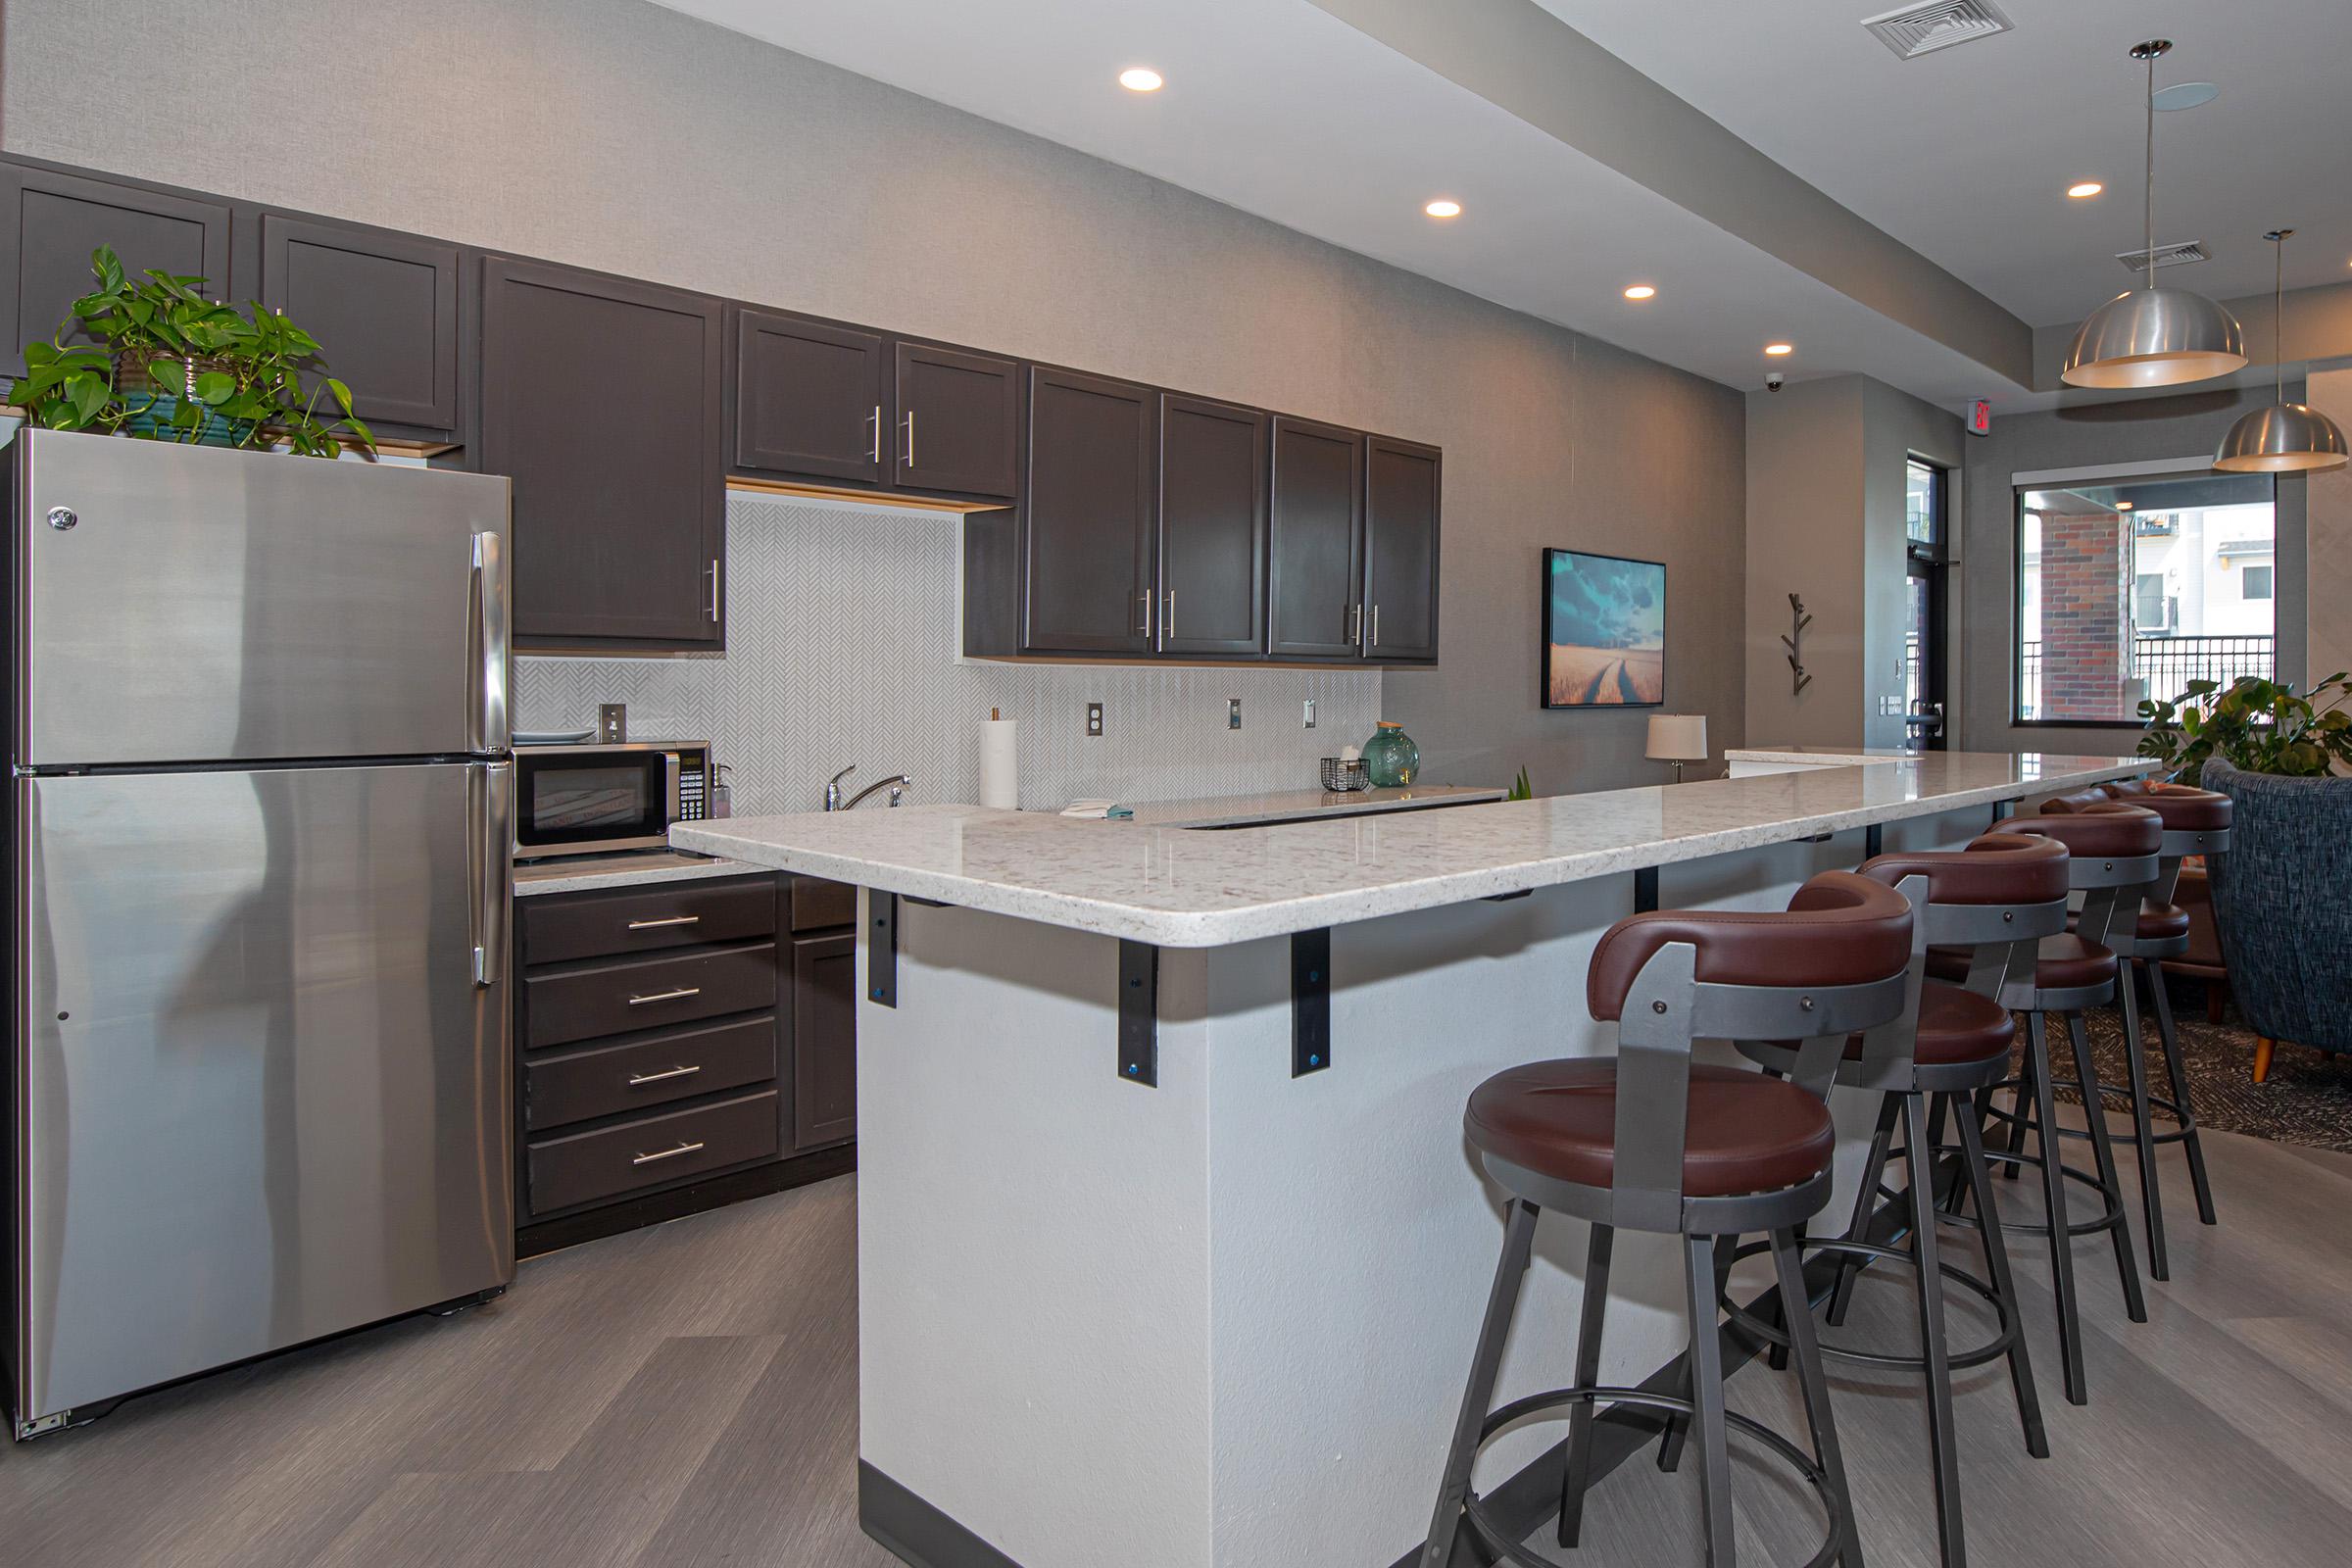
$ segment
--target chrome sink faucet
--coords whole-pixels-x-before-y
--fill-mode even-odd
[[[875,781],[845,800],[841,781],[857,770],[854,764],[836,772],[825,787],[822,809],[829,812],[854,808],[870,796],[884,789],[890,790],[887,807],[896,808],[901,805],[906,791],[911,788],[913,782],[910,776],[901,773]]]

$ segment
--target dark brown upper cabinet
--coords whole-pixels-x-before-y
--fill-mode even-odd
[[[1031,371],[1030,451],[1022,504],[1023,649],[1031,653],[1150,653],[1156,622],[1152,574],[1156,395],[1147,387],[1038,367]]]
[[[1362,529],[1365,436],[1355,431],[1277,416],[1273,421],[1270,571],[1270,652],[1277,658],[1321,659],[1358,657],[1364,641]]]
[[[747,309],[736,312],[734,466],[822,482],[849,481],[864,487],[888,483],[884,458],[893,404],[889,344],[884,334],[790,315]]]
[[[130,277],[150,269],[204,277],[213,296],[230,299],[230,205],[125,183],[11,163],[0,166],[0,220],[9,226],[0,237],[0,297],[8,311],[7,368],[10,374],[22,373],[24,343],[52,339],[71,316],[72,302],[94,288],[90,256],[100,246],[112,246]]]
[[[696,652],[723,647],[724,469],[722,305],[713,298],[545,264],[487,257],[483,264],[481,384],[482,466],[513,478],[514,629],[517,647]]]
[[[270,213],[261,217],[259,300],[266,308],[284,313],[318,341],[326,371],[351,387],[358,416],[373,424],[454,434],[459,425],[461,268],[458,248],[389,231]]]
[[[1442,465],[1440,450],[1374,435],[1367,439],[1364,517],[1367,611],[1362,630],[1364,656],[1375,661],[1429,661],[1438,658],[1438,573]]]
[[[1266,603],[1264,594],[1268,506],[1268,416],[1257,411],[1168,393],[1159,396],[1159,496],[1156,560],[1157,609],[1155,647],[1163,654],[1204,656],[1256,655],[1265,649]]]
[[[895,354],[896,414],[892,480],[900,488],[1010,501],[1016,494],[1019,367],[1016,362],[901,340]]]

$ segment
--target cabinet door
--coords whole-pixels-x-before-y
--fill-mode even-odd
[[[890,362],[883,335],[787,315],[745,309],[737,316],[735,461],[736,467],[871,485],[883,483],[882,452],[890,403]]]
[[[9,226],[0,236],[0,301],[6,301],[7,373],[22,373],[24,343],[51,339],[70,317],[71,302],[94,288],[90,255],[99,245],[111,246],[132,278],[149,269],[205,277],[211,297],[230,298],[230,208],[224,203],[200,200],[100,179],[10,164],[0,166],[0,220]],[[76,331],[74,341],[88,342]]]
[[[854,932],[842,932],[827,936],[796,939],[793,944],[792,1032],[793,1144],[797,1152],[845,1141],[856,1135],[856,1010]]]
[[[1018,368],[1013,362],[902,341],[896,351],[896,458],[892,481],[901,488],[948,492],[1009,500],[1016,494]]]
[[[1269,418],[1262,413],[1165,393],[1160,397],[1157,647],[1162,653],[1203,655],[1257,654],[1264,650]]]
[[[1441,505],[1441,455],[1436,449],[1376,436],[1368,438],[1365,494],[1366,623],[1364,635],[1366,657],[1378,660],[1435,660],[1438,656],[1439,527]]]
[[[513,629],[518,646],[705,649],[723,645],[721,569],[724,522],[720,303],[708,297],[540,264],[491,258],[484,263],[482,375],[483,466],[514,479]]]
[[[360,418],[452,432],[457,428],[459,254],[456,247],[360,226],[321,222],[269,212],[262,217],[260,301],[267,308],[282,312],[318,339],[327,370],[351,387]]]
[[[1040,368],[1032,370],[1029,466],[1024,488],[1024,650],[1060,653],[1149,653],[1154,621],[1149,554],[1152,531],[1153,392],[1131,384]]]
[[[1273,424],[1270,575],[1270,652],[1278,658],[1355,658],[1362,638],[1362,505],[1363,438],[1358,432],[1277,416]]]

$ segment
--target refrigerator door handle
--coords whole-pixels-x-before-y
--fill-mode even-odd
[[[509,617],[509,581],[502,535],[491,530],[471,535],[475,622],[473,629],[477,663],[475,700],[468,715],[469,748],[480,753],[505,752],[510,740],[508,686],[510,622]]]
[[[511,893],[513,825],[513,763],[474,763],[469,770],[468,806],[470,820],[472,980],[477,989],[492,986],[502,978],[509,937],[508,924]]]

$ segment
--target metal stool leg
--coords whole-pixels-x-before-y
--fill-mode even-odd
[[[2126,958],[2119,976],[2119,996],[2134,1138],[2151,1278],[2160,1282],[2169,1278],[2155,1131],[2148,1095],[2148,1077],[2142,1041],[2143,1029],[2139,1008],[2137,966]],[[2096,1104],[2096,1097],[2085,1089],[2086,1104]]]
[[[1690,1417],[1679,1412],[1668,1412],[1664,1420],[1664,1428],[1656,1459],[1657,1468],[1662,1472],[1676,1472],[1688,1435]],[[1723,1236],[1714,1240],[1713,1262],[1717,1299],[1722,1297],[1737,1249],[1737,1237]],[[1680,1389],[1681,1397],[1695,1398],[1691,1386],[1690,1363],[1686,1359]]]
[[[2023,1326],[2022,1309],[1998,1217],[1980,1128],[1961,1106],[1955,1116],[1970,1187],[1978,1209],[1987,1270],[2009,1321],[2017,1330],[2007,1359],[2029,1452],[2036,1458],[2048,1458],[2049,1448]]]
[[[2088,1403],[2082,1338],[2061,1163],[2051,1146],[2056,1142],[2045,1137],[2041,1169],[2049,1217],[2049,1244],[2060,1330],[2062,1363],[2067,1398],[2076,1405]],[[2029,1054],[2027,1072],[2031,1078],[2035,1111],[2044,1127],[2055,1123],[2055,1110],[2047,1065],[2047,1035],[2045,1015],[2036,1010],[2029,1015]]]
[[[1838,1511],[1844,1545],[1839,1558],[1845,1568],[1864,1568],[1858,1533],[1830,1404],[1829,1389],[1810,1312],[1800,1307],[1789,1315],[1789,1333],[1817,1460],[1825,1472],[1827,1486]],[[1792,1231],[1773,1232],[1770,1243],[1783,1300],[1807,1301],[1801,1259]]]
[[[2131,1321],[2138,1323],[2147,1321],[2128,1217],[2124,1207],[2119,1174],[2083,1016],[2080,1012],[2067,1014],[2067,1025],[2072,1044],[2102,1196],[2116,1207],[2119,1217],[2113,1235],[2121,1284]],[[2050,1133],[2057,1125],[2053,1120],[2044,1126],[2044,1154],[2055,1163],[2063,1147]]]
[[[1934,1187],[1935,1161],[1923,1095],[1913,1093],[1899,1096],[1908,1162],[1908,1195],[1917,1268],[1919,1315],[1926,1367],[1926,1389],[1940,1553],[1945,1568],[1963,1568],[1966,1559],[1955,1429]]]
[[[1876,1200],[1889,1154],[1893,1130],[1902,1111],[1896,1096],[1884,1094],[1878,1122],[1870,1145],[1852,1216],[1843,1238],[1850,1241],[1867,1241],[1870,1223],[1876,1207]],[[1827,1320],[1833,1327],[1845,1324],[1854,1280],[1863,1265],[1861,1259],[1841,1255],[1838,1261],[1838,1274],[1828,1307]]]
[[[1597,1385],[1614,1231],[1611,1227],[1596,1223],[1591,1227],[1574,1381],[1579,1388]],[[1571,1411],[1569,1446],[1563,1474],[1557,1541],[1564,1548],[1577,1546],[1587,1479],[1590,1469],[1595,1408],[1592,1400],[1576,1404]]]
[[[2161,962],[2151,960],[2149,970],[2161,1044],[2164,1052],[2174,1103],[2180,1108],[2186,1130],[2183,1137],[2200,1221],[2209,1226],[2217,1223],[2210,1186],[2172,1010]]]
[[[1722,1356],[1717,1315],[1713,1239],[1704,1236],[1685,1237],[1686,1281],[1690,1330],[1690,1357],[1696,1431],[1702,1464],[1700,1481],[1708,1568],[1737,1568]],[[1800,1316],[1809,1318],[1809,1313],[1792,1312],[1791,1321]],[[1800,1280],[1798,1301],[1805,1301]]]
[[[1529,1262],[1538,1210],[1534,1204],[1513,1198],[1501,1252],[1433,1515],[1430,1533],[1421,1561],[1423,1568],[1444,1568],[1450,1556],[1467,1495],[1481,1429],[1489,1411],[1509,1327]]]

